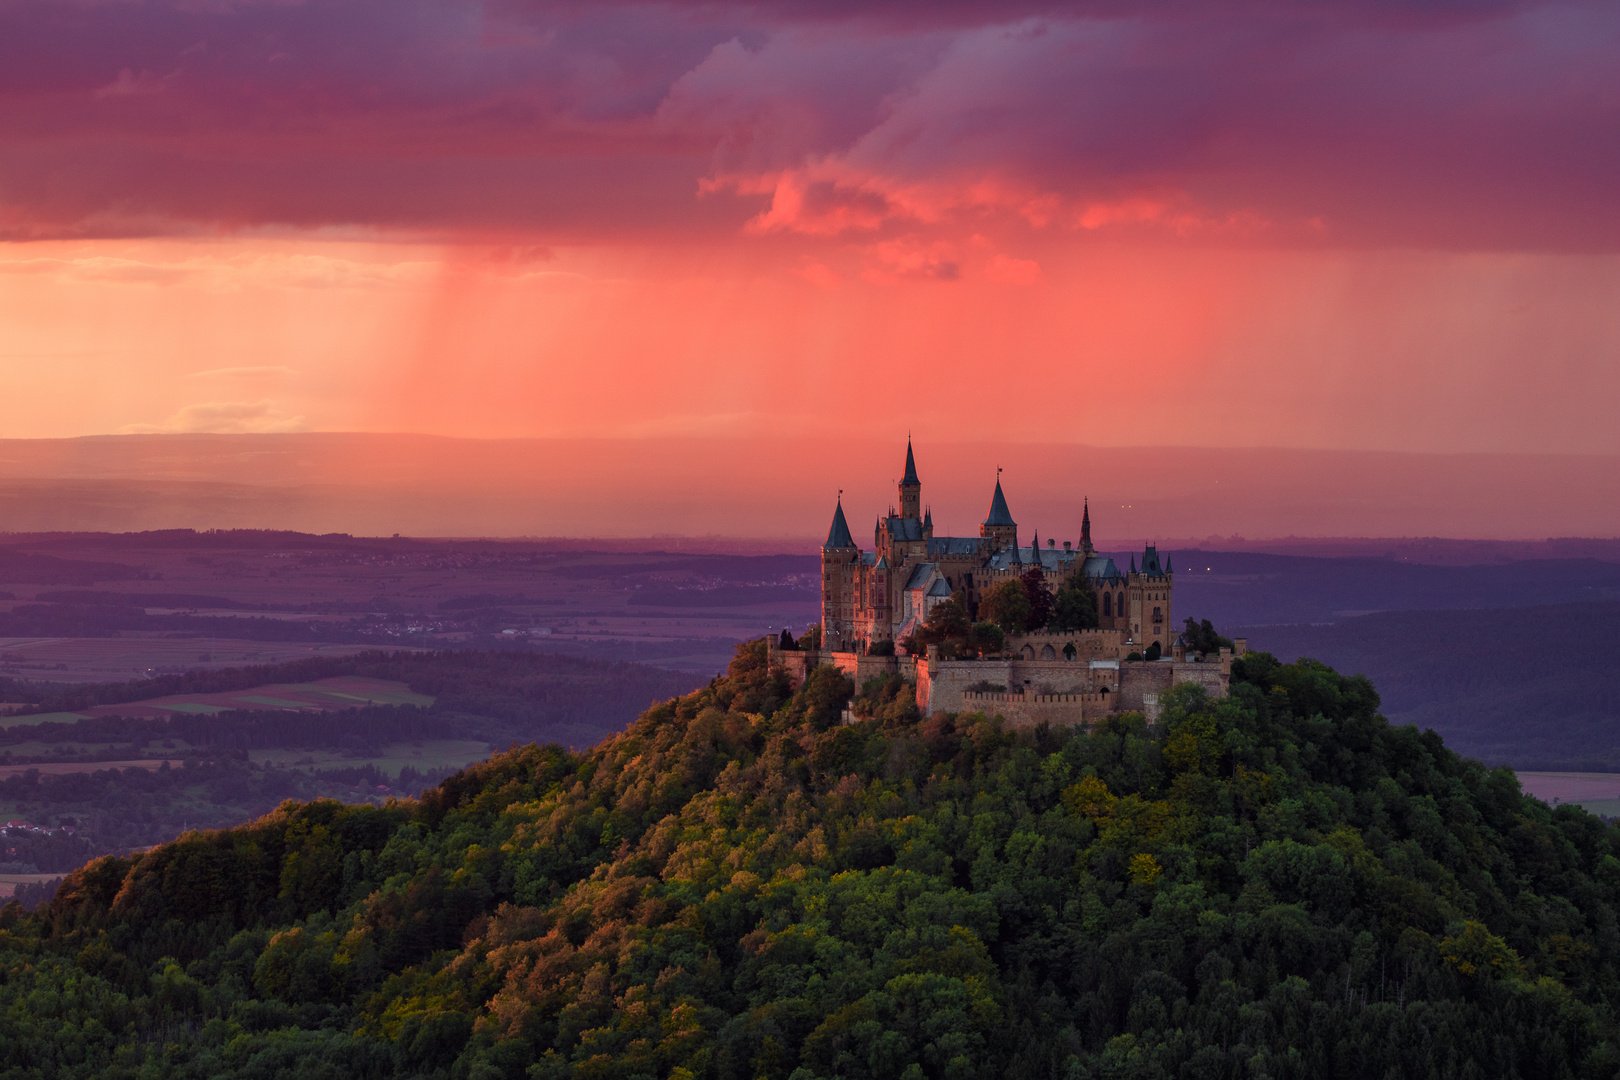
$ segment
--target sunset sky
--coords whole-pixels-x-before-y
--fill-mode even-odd
[[[552,4],[522,0],[0,0],[0,438],[164,432],[374,431],[469,436],[734,436],[751,441],[919,438],[1085,444],[1613,454],[1620,443],[1620,4],[1587,2],[1198,0],[1180,3],[864,0]]]

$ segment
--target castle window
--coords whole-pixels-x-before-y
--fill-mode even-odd
[[[1125,613],[1125,598],[1122,592],[1116,595],[1116,613],[1122,617]]]
[[[1162,623],[1163,619],[1161,607],[1153,607],[1153,621],[1156,623]]]
[[[1112,616],[1112,594],[1108,593],[1104,593],[1102,599],[1102,614],[1105,616]]]

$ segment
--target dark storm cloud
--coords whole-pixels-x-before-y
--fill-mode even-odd
[[[1022,228],[1142,230],[1252,242],[1611,250],[1620,240],[1620,73],[1620,9],[1602,4],[1221,2],[1024,4],[945,2],[534,4],[514,2],[13,2],[0,2],[0,236],[102,235],[226,228],[348,226],[457,235],[520,232],[583,240],[664,235],[731,237],[741,232],[893,235],[1016,221]]]

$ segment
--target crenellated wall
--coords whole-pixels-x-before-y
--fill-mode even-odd
[[[841,651],[781,650],[768,639],[769,662],[785,671],[793,688],[800,686],[812,668],[825,663],[849,675],[857,689],[873,678],[895,675],[915,684],[919,710],[925,715],[979,711],[1003,715],[1010,723],[1092,723],[1109,712],[1142,711],[1152,723],[1159,717],[1159,696],[1174,686],[1190,682],[1202,685],[1212,697],[1225,697],[1229,690],[1232,650],[1222,649],[1220,655],[1201,662],[1177,657],[1148,662],[1113,659],[1027,659],[1017,655],[975,659],[940,659],[937,647],[931,647],[926,658],[906,656],[870,656]],[[1021,645],[1109,641],[1105,635],[1123,636],[1119,631],[1090,631],[1077,635],[1030,635],[1012,639]],[[984,690],[985,684],[1004,687],[1003,691]]]

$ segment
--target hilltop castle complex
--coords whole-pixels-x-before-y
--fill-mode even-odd
[[[985,519],[973,537],[935,536],[931,510],[924,508],[914,454],[909,440],[897,506],[875,521],[872,551],[862,551],[853,538],[839,497],[822,554],[820,645],[810,650],[782,650],[772,643],[772,662],[782,664],[797,681],[818,663],[833,663],[861,682],[876,675],[898,673],[915,684],[922,713],[984,710],[1015,722],[1083,723],[1107,712],[1133,709],[1156,715],[1158,693],[1180,682],[1198,682],[1218,696],[1227,692],[1232,651],[1209,657],[1187,655],[1172,620],[1173,570],[1152,544],[1123,571],[1093,547],[1089,506],[1083,502],[1079,540],[1041,544],[1038,530],[1024,547],[998,476]],[[1080,575],[1097,597],[1098,626],[1069,632],[1042,631],[1008,637],[1003,655],[963,659],[945,657],[932,645],[923,656],[905,655],[905,648],[936,606],[955,597],[974,617],[986,592],[1005,579],[1025,579],[1035,570],[1053,592]]]

